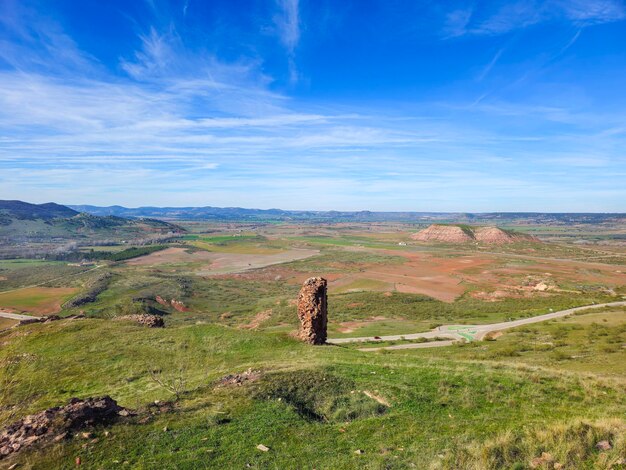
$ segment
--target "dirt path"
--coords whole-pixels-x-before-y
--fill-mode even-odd
[[[357,342],[393,341],[408,340],[446,338],[446,340],[427,343],[419,343],[398,345],[382,347],[363,348],[362,351],[373,351],[383,349],[412,349],[447,346],[456,341],[468,341],[483,340],[487,334],[516,327],[545,321],[568,316],[582,310],[609,307],[626,306],[626,301],[615,302],[577,307],[519,320],[481,325],[444,325],[428,332],[399,335],[392,335],[376,337],[359,337],[330,339],[326,342],[333,344],[343,344]]]
[[[0,317],[19,321],[22,320],[29,320],[35,318],[39,318],[33,316],[18,314],[8,312],[0,310]]]

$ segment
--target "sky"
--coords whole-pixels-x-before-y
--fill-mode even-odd
[[[298,209],[306,210],[626,212],[626,1],[616,0],[406,0],[58,0],[54,1],[0,0],[0,199],[79,204],[138,206],[205,206]]]

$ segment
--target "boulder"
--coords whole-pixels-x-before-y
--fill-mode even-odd
[[[298,335],[300,339],[311,344],[317,345],[324,344],[327,338],[327,283],[326,279],[319,277],[312,277],[305,281],[299,293],[297,306],[297,310],[301,325]]]

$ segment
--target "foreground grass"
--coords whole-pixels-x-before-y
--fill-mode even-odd
[[[215,325],[194,325],[152,330],[121,322],[92,319],[31,325],[0,335],[0,424],[5,425],[20,416],[66,402],[70,397],[109,394],[125,406],[138,409],[155,400],[171,400],[172,395],[150,378],[155,369],[165,381],[183,381],[181,399],[172,412],[161,414],[140,425],[140,418],[113,426],[107,438],[99,428],[96,442],[75,439],[43,449],[25,452],[3,463],[20,463],[23,468],[68,468],[79,455],[85,468],[114,468],[125,463],[131,468],[333,468],[462,468],[482,468],[480,446],[528,449],[496,462],[527,466],[530,455],[539,449],[537,432],[549,426],[574,426],[581,420],[603,423],[626,413],[626,397],[624,383],[522,367],[415,356],[411,354],[368,354],[341,347],[309,347],[281,334],[242,331]],[[219,387],[214,384],[219,377],[251,368],[265,371],[267,379],[239,387]],[[584,443],[586,451],[568,468],[589,468],[603,456],[588,444],[596,438],[595,434]],[[525,429],[531,434],[517,438],[509,432]],[[383,407],[363,391],[390,404]],[[269,453],[256,450],[258,443],[270,448]]]

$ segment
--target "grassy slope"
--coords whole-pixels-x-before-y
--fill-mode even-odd
[[[603,311],[594,311],[548,322],[513,329],[506,333],[495,341],[478,342],[434,351],[415,351],[411,353],[422,357],[434,356],[468,360],[482,360],[497,361],[516,364],[520,363],[575,372],[599,374],[609,376],[626,378],[626,308],[610,308]]]
[[[0,336],[0,341],[9,341],[11,346],[0,350],[0,361],[18,362],[0,371],[1,395],[0,423],[6,423],[18,416],[67,401],[70,397],[109,394],[125,406],[138,407],[154,400],[168,400],[172,396],[151,380],[149,370],[160,369],[164,378],[184,376],[187,391],[175,412],[160,415],[148,424],[129,423],[113,426],[111,435],[83,448],[84,441],[77,439],[44,451],[28,451],[16,458],[26,468],[65,468],[80,454],[85,468],[110,468],[125,460],[132,468],[242,468],[249,464],[254,468],[290,468],[315,464],[315,468],[405,468],[413,463],[419,469],[444,460],[451,469],[464,443],[496,437],[510,429],[535,429],[580,418],[593,420],[624,415],[626,404],[623,382],[610,382],[547,371],[432,358],[418,358],[411,354],[367,354],[341,347],[308,347],[279,334],[245,332],[217,326],[199,325],[148,330],[130,324],[97,320],[81,320],[29,326]],[[303,417],[284,401],[254,399],[247,387],[214,388],[214,380],[228,373],[243,371],[249,367],[276,370],[314,369],[353,381],[356,394],[365,389],[388,399],[392,405],[385,415],[329,424]],[[264,454],[255,448],[261,442],[272,449]],[[365,450],[363,455],[354,454],[357,449]]]

